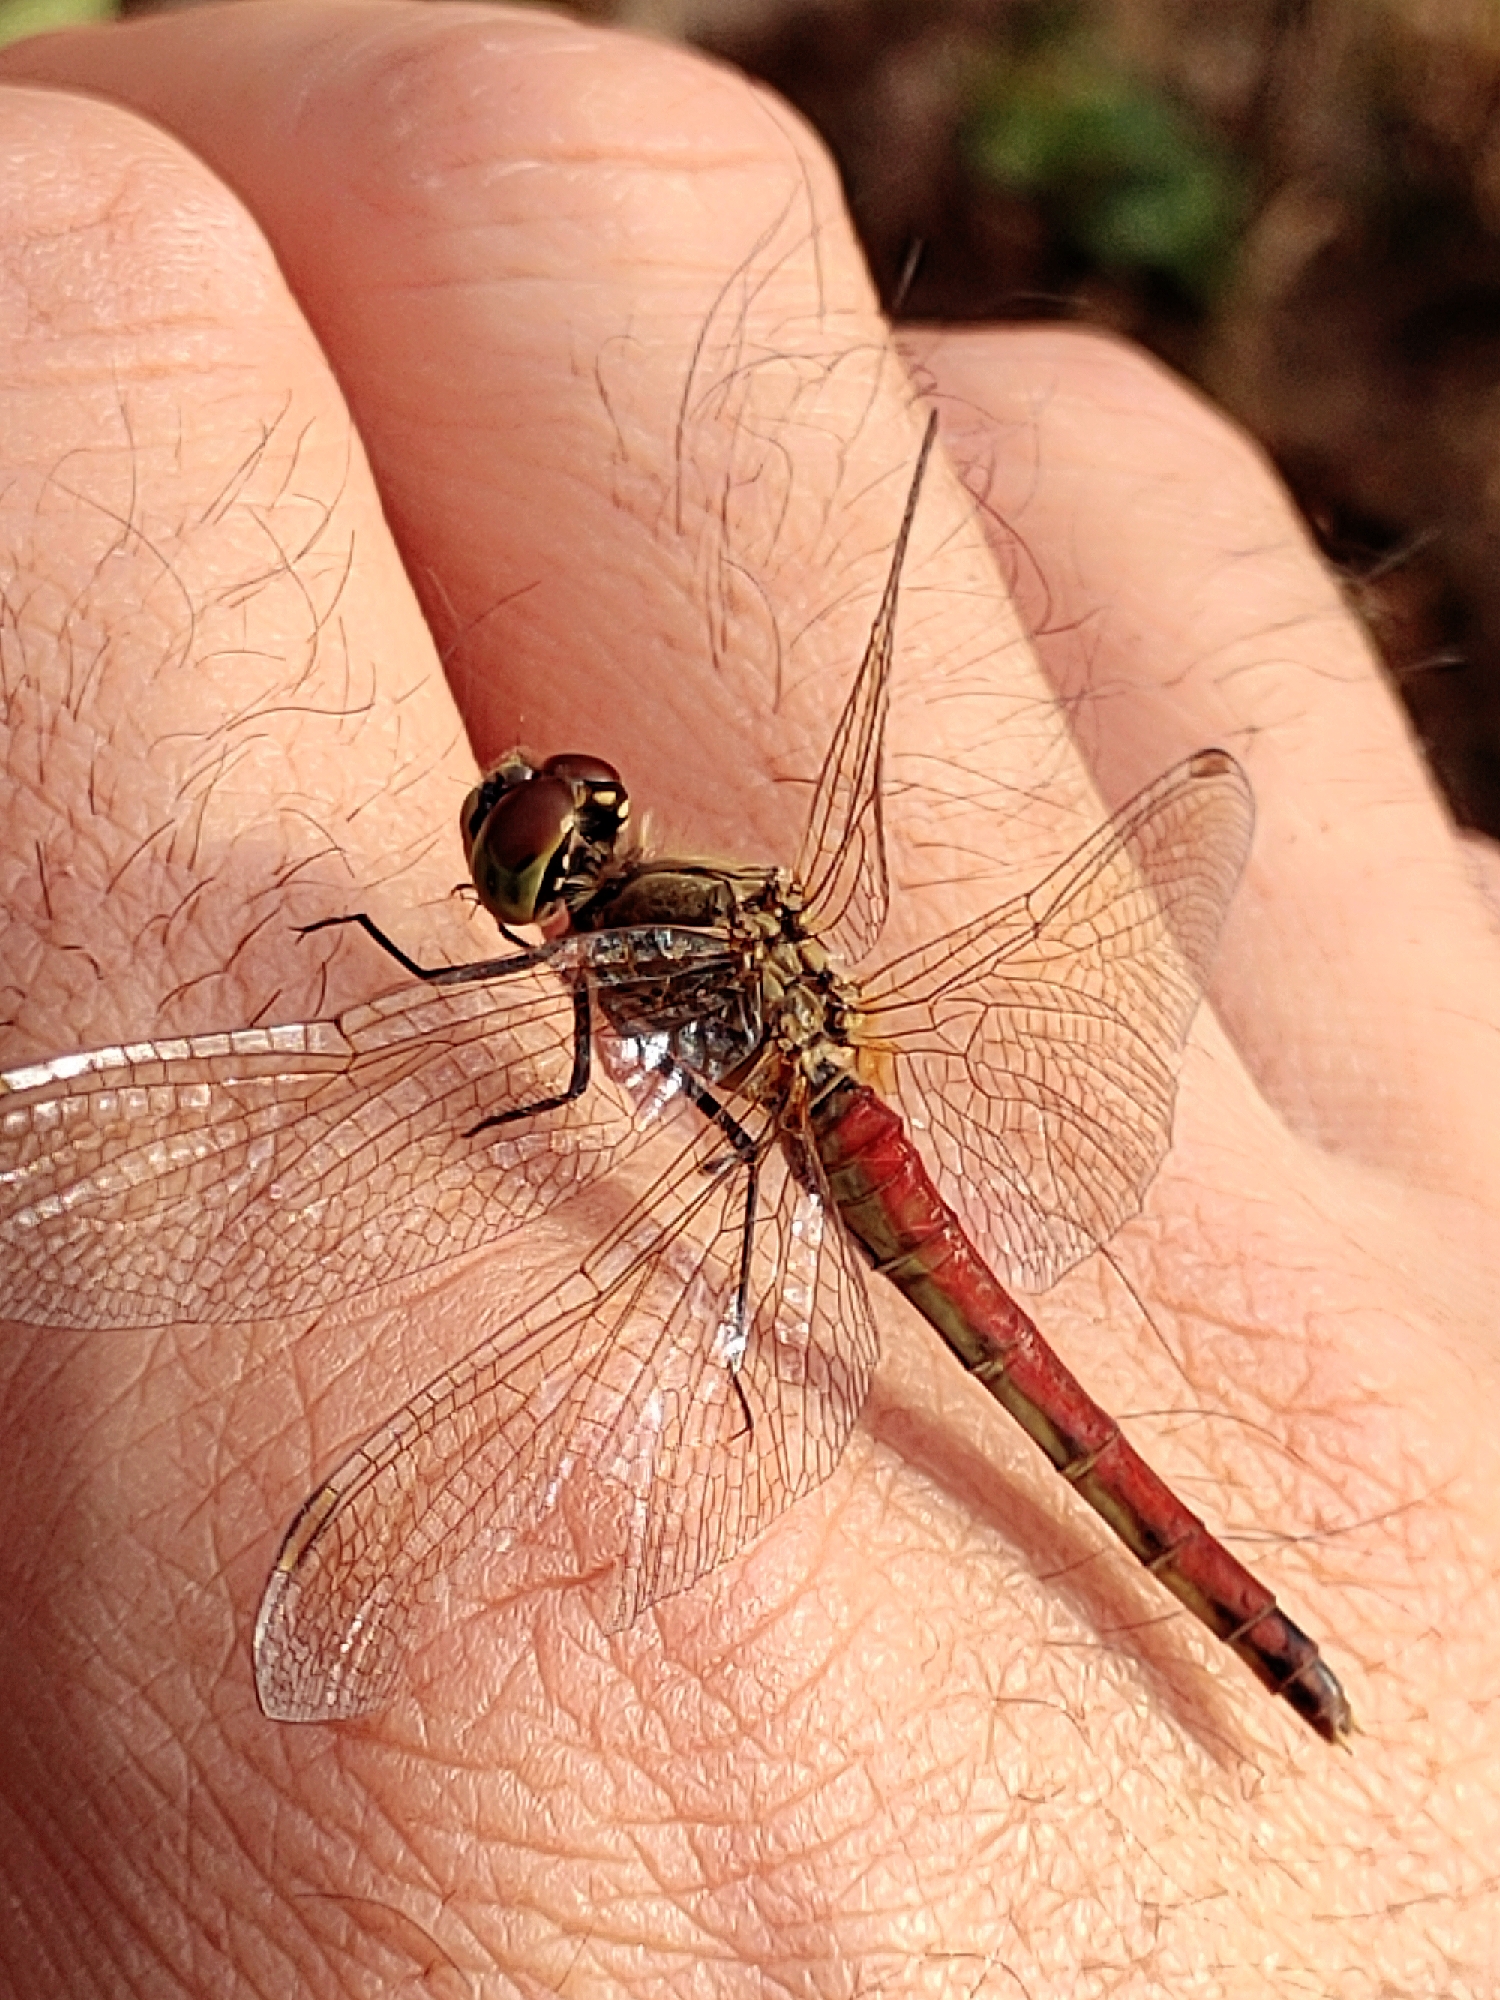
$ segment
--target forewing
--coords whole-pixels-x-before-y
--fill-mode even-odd
[[[0,1076],[0,1249],[6,1315],[26,1322],[88,1329],[241,1320],[321,1309],[462,1256],[567,1200],[628,1154],[641,1129],[622,1068],[595,1064],[588,1090],[572,1104],[478,1134],[480,1121],[560,1094],[573,1073],[574,1015],[571,990],[548,964],[502,978],[447,987],[413,984],[328,1022],[135,1045],[62,1058]]]
[[[1028,894],[883,969],[869,984],[861,1038],[894,1052],[902,1110],[948,1199],[987,1258],[1016,1286],[1044,1290],[1136,1212],[1169,1144],[1179,1059],[1227,908],[1247,855],[1254,811],[1245,774],[1227,752],[1199,752],[1146,789]]]
[[[900,580],[923,477],[936,434],[936,413],[928,420],[882,596],[866,649],[820,771],[794,872],[805,893],[806,922],[845,964],[855,965],[872,949],[883,927],[890,898],[882,811],[884,742]]]
[[[483,1540],[486,1554],[556,1538],[565,1573],[586,1578],[602,1625],[614,1630],[724,1561],[835,1467],[864,1398],[877,1349],[861,1268],[839,1220],[790,1170],[759,1112],[742,1128],[761,1158],[748,1266],[742,1257],[750,1170],[722,1131],[708,1125],[641,1193],[625,1220],[609,1231],[564,1288],[510,1320],[352,1453],[307,1504],[288,1536],[257,1621],[256,1672],[263,1707],[281,1720],[324,1719],[367,1712],[390,1698],[440,1575]],[[639,1154],[625,1177],[634,1184],[655,1160]],[[749,1278],[743,1322],[735,1305],[744,1270]]]

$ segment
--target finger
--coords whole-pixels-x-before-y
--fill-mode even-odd
[[[352,880],[406,873],[403,906],[446,890],[452,859],[432,859],[435,807],[467,773],[467,757],[423,627],[335,383],[257,228],[220,182],[162,131],[97,100],[4,87],[0,104],[0,1060],[304,1014],[337,997],[290,932],[294,918],[344,904]],[[198,1984],[198,1916],[209,1904],[243,1914],[212,1954],[226,1979],[261,1959],[324,1965],[304,1915],[283,1900],[288,1851],[258,1831],[296,1820],[283,1759],[254,1711],[245,1638],[287,1496],[309,1455],[302,1383],[341,1370],[327,1343],[278,1341],[262,1356],[242,1331],[150,1341],[19,1336],[0,1339],[0,1418],[8,1472],[0,1492],[0,1584],[13,1641],[0,1658],[5,1877],[18,1912],[0,1954],[23,1988]],[[371,702],[371,659],[399,660],[407,694],[396,717]],[[369,1806],[329,1809],[357,1870]],[[201,1809],[211,1798],[236,1800],[232,1823]]]
[[[1109,797],[1120,797],[1184,748],[1218,740],[1244,756],[1256,785],[1258,821],[1252,864],[1231,918],[1214,996],[1261,1085],[1295,1124],[1324,1143],[1440,1188],[1472,1195],[1493,1175],[1492,1107],[1500,1090],[1500,953],[1459,848],[1365,640],[1264,462],[1230,426],[1152,363],[1111,341],[1068,331],[911,335],[906,349],[941,397],[946,434],[981,497],[992,537],[1047,668]]]
[[[420,671],[432,651],[335,384],[256,227],[225,188],[166,135],[110,107],[53,93],[6,89],[0,221],[8,245],[4,399],[0,399],[7,669],[0,838],[6,858],[4,977],[8,1059],[135,1037],[292,1016],[324,997],[317,954],[296,948],[294,922],[345,905],[353,884],[408,870],[403,908],[447,896],[453,857],[433,847],[450,823],[470,767],[439,675]],[[408,688],[398,726],[372,706],[370,661],[387,658]]]
[[[1464,851],[1474,880],[1494,916],[1500,916],[1500,843],[1481,835],[1467,835],[1464,841]]]
[[[549,19],[464,9],[270,6],[165,16],[116,33],[32,41],[10,57],[28,75],[110,92],[178,131],[239,192],[266,229],[348,393],[481,756],[516,741],[610,755],[674,810],[673,831],[716,848],[790,856],[820,749],[869,629],[919,432],[825,159],[776,107],[695,59]],[[936,477],[924,500],[901,624],[910,754],[892,775],[911,802],[908,876],[984,907],[1058,850],[1059,817],[1038,799],[1016,827],[1017,803],[1055,784],[1073,808],[1064,841],[1088,829],[1059,726],[972,530]]]

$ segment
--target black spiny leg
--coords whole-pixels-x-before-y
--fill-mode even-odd
[[[749,1341],[749,1302],[753,1240],[757,1211],[761,1153],[752,1137],[732,1115],[722,1101],[665,1055],[653,1065],[657,1072],[673,1080],[706,1119],[725,1134],[734,1153],[746,1170],[746,1198],[740,1236],[739,1269],[732,1312],[737,1352],[730,1366],[731,1382],[743,1413],[746,1434],[754,1431],[754,1420],[740,1380],[740,1364]]]
[[[561,1108],[579,1098],[587,1087],[591,1072],[591,1025],[588,987],[580,982],[572,991],[574,1015],[574,1048],[572,1072],[567,1086],[560,1092],[527,1105],[492,1114],[468,1130],[467,1137],[511,1122]]]
[[[523,947],[511,955],[454,966],[423,967],[410,957],[365,912],[325,918],[297,928],[297,934],[303,936],[339,926],[352,925],[359,927],[383,950],[413,976],[433,985],[455,985],[499,978],[544,962],[552,955],[548,947]]]
[[[549,947],[522,948],[507,957],[454,966],[423,967],[411,958],[364,912],[322,919],[299,928],[299,936],[345,925],[356,925],[409,973],[432,986],[449,986],[495,979],[548,962],[552,955]],[[568,1084],[561,1092],[533,1103],[492,1114],[468,1130],[466,1136],[565,1106],[582,1095],[589,1082],[591,1058],[591,1028],[588,989],[581,983],[573,986],[574,1030],[573,1068]]]
[[[734,1319],[737,1335],[738,1353],[731,1367],[731,1380],[744,1417],[746,1434],[753,1434],[754,1420],[740,1380],[740,1367],[749,1342],[749,1298],[754,1232],[757,1214],[760,1161],[758,1157],[749,1162],[746,1175],[746,1198],[741,1232],[740,1263],[734,1307]]]
[[[723,1103],[668,1056],[662,1056],[651,1066],[659,1073],[675,1082],[684,1095],[702,1114],[706,1120],[724,1132],[735,1152],[743,1163],[751,1164],[756,1160],[757,1149],[754,1141],[727,1109]]]

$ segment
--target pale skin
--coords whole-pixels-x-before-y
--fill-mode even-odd
[[[0,1984],[36,1994],[908,1995],[1493,1994],[1500,1795],[1499,943],[1478,857],[1452,834],[1357,632],[1263,466],[1220,420],[1141,358],[1095,336],[1034,330],[911,335],[902,348],[984,513],[935,475],[908,568],[888,811],[904,936],[929,933],[1040,876],[1102,811],[1189,749],[1218,741],[1247,763],[1260,806],[1256,848],[1184,1071],[1175,1145],[1138,1222],[1034,1310],[1041,1325],[1160,1467],[1325,1646],[1361,1724],[1348,1756],[1317,1742],[1139,1576],[917,1321],[890,1307],[879,1383],[839,1471],[734,1564],[607,1640],[565,1590],[498,1607],[455,1602],[390,1713],[347,1727],[274,1726],[255,1707],[247,1634],[281,1531],[313,1480],[461,1340],[469,1291],[406,1300],[373,1321],[87,1338],[10,1329],[0,1349],[4,1579]],[[392,986],[393,969],[349,938],[297,943],[294,924],[365,907],[419,956],[482,956],[494,935],[455,904],[457,806],[476,764],[513,743],[609,756],[674,845],[783,860],[867,624],[921,427],[816,148],[784,109],[696,59],[536,15],[266,4],[28,42],[0,59],[5,794],[2,1064],[133,1037],[301,1018]],[[712,525],[713,472],[753,425],[783,446],[759,476],[786,514]],[[748,380],[750,400],[713,431],[713,392]]]

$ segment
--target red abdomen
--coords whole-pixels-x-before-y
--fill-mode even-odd
[[[939,1192],[899,1117],[869,1087],[850,1080],[838,1085],[814,1110],[813,1127],[834,1203],[875,1268],[901,1289],[961,1360],[1030,1434],[1055,1466],[1143,1564],[1327,1740],[1339,1743],[1351,1732],[1352,1717],[1342,1689],[1313,1642],[1278,1608],[1274,1595],[1225,1549],[1124,1438],[1117,1423],[1090,1396],[1049,1347],[1036,1326],[990,1271]]]

